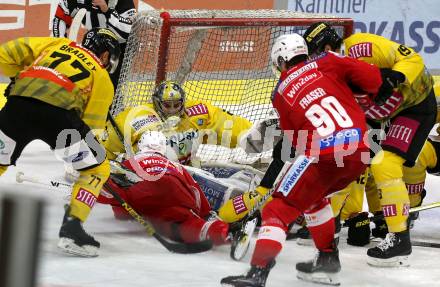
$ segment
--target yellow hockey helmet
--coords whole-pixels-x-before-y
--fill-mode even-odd
[[[174,82],[170,81],[165,81],[157,86],[152,96],[153,104],[156,111],[164,120],[172,116],[179,116],[179,117],[183,114],[185,101],[185,93],[182,87],[178,84]]]

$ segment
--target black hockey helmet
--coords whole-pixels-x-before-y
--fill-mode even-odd
[[[107,50],[110,54],[110,61],[106,67],[110,74],[114,72],[118,65],[120,53],[121,53],[119,43],[116,36],[110,29],[97,27],[91,29],[85,33],[84,38],[83,36],[82,46],[93,52],[97,56],[99,56]]]
[[[334,28],[331,27],[329,23],[323,22],[317,22],[309,27],[305,32],[303,36],[308,46],[309,55],[316,54],[323,52],[326,44],[329,44],[333,50],[339,49],[341,46],[343,40],[337,33]]]

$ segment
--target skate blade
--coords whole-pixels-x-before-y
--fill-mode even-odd
[[[368,256],[367,257],[367,264],[374,267],[406,267],[410,266],[409,261],[409,257],[408,255],[406,256],[398,256],[386,259],[381,259]]]
[[[314,242],[313,241],[310,237],[310,239],[297,238],[296,243],[298,244],[296,245],[305,246],[314,246]]]
[[[312,274],[313,273],[306,273],[299,271],[297,271],[297,278],[305,281],[322,284],[326,285],[339,286],[340,282],[338,273],[332,273],[316,272]]]
[[[87,257],[89,258],[98,256],[98,248],[94,246],[87,245],[81,246],[83,247],[76,245],[72,239],[64,238],[60,238],[59,243],[58,241],[57,247],[64,252],[73,255],[81,257]]]

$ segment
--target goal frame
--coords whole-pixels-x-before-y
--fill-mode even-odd
[[[316,22],[323,21],[336,25],[344,27],[344,33],[343,38],[350,36],[353,32],[353,19],[349,18],[283,18],[252,18],[254,19],[245,18],[173,18],[169,12],[164,11],[159,14],[163,22],[161,27],[159,45],[156,81],[156,86],[166,79],[166,68],[168,57],[169,46],[172,27],[197,27],[201,26],[206,27],[213,27],[220,26],[231,27],[235,26],[246,27],[277,26],[304,26],[312,24]]]

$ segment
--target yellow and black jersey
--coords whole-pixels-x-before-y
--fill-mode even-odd
[[[392,41],[378,35],[366,33],[357,33],[352,35],[344,40],[345,50],[345,55],[373,64],[381,68],[390,68],[405,74],[406,80],[399,89],[403,96],[403,102],[397,110],[392,113],[391,118],[405,108],[416,105],[425,99],[433,87],[433,79],[425,67],[422,57],[411,48]]]
[[[185,164],[189,163],[193,144],[197,142],[215,144],[233,148],[237,146],[238,138],[240,134],[250,128],[251,124],[247,119],[233,115],[217,107],[205,102],[190,100],[185,101],[185,110],[176,126],[171,130],[165,130],[163,131],[167,138],[167,145],[172,148],[177,155],[180,162]],[[124,134],[126,141],[130,140],[129,145],[135,150],[134,148],[142,133],[148,130],[159,130],[163,125],[163,121],[156,112],[152,103],[131,108],[129,108],[123,111],[115,117],[115,121],[120,131]],[[108,136],[102,140],[107,151],[108,158],[114,158],[120,153],[125,153],[124,145],[119,139],[112,125],[109,121],[106,128]]]
[[[114,89],[108,73],[99,59],[91,52],[72,41],[65,38],[35,37],[25,37],[10,41],[0,46],[0,72],[6,76],[16,78],[15,84],[10,92],[10,96],[30,97],[67,110],[76,110],[87,125],[92,129],[104,129],[108,110],[113,99]]]

